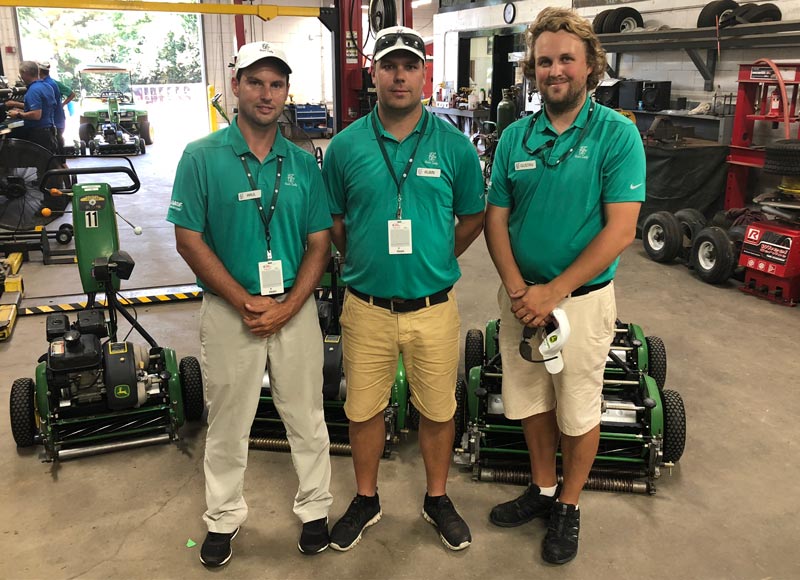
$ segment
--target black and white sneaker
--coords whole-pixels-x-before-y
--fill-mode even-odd
[[[220,567],[226,564],[232,557],[231,541],[235,538],[238,533],[240,528],[237,527],[232,533],[226,533],[208,532],[200,550],[200,560],[205,566],[212,567]]]
[[[327,517],[304,523],[302,529],[298,544],[298,548],[301,553],[308,555],[312,555],[317,554],[323,551],[329,546],[330,540],[327,523]]]
[[[502,527],[515,527],[526,523],[536,518],[549,519],[557,494],[553,497],[541,495],[541,490],[537,485],[531,484],[523,494],[513,500],[499,504],[491,510],[489,518],[494,525]]]
[[[332,528],[330,536],[330,547],[338,551],[347,551],[354,547],[360,540],[365,529],[375,524],[381,519],[382,513],[378,493],[373,496],[356,495],[345,513]]]
[[[424,519],[436,527],[442,541],[449,549],[457,551],[467,548],[471,543],[471,535],[468,525],[458,513],[447,495],[431,497],[426,494],[422,514]]]

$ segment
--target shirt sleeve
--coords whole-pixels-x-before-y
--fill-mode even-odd
[[[307,222],[308,226],[308,234],[313,233],[330,228],[333,224],[331,213],[328,206],[328,197],[325,184],[322,177],[322,174],[315,159],[307,162],[307,170],[309,182],[309,198]]]
[[[508,175],[509,153],[509,149],[511,141],[511,132],[506,131],[501,137],[496,147],[494,155],[488,198],[488,203],[499,207],[510,208],[512,205],[512,185]]]
[[[457,169],[454,178],[454,198],[453,205],[455,215],[473,215],[485,210],[485,187],[480,164],[476,150],[465,136],[457,136],[459,145],[455,150],[457,157],[456,165]]]
[[[45,102],[46,93],[39,87],[36,89],[28,92],[30,98],[25,100],[25,104],[27,105],[27,111],[43,110]],[[48,90],[53,90],[48,87],[47,91]]]
[[[603,165],[603,181],[602,202],[607,203],[632,202],[641,202],[645,201],[646,185],[646,161],[643,143],[637,128],[631,123],[625,123],[615,137],[616,144],[612,152]]]
[[[200,173],[197,161],[192,154],[185,151],[177,167],[170,204],[167,214],[167,221],[184,228],[198,232],[203,232],[205,228],[207,208],[207,197],[202,186],[203,182],[200,177]]]
[[[337,140],[335,136],[329,146],[324,157],[322,172],[323,179],[326,187],[329,213],[335,215],[340,215],[345,213],[346,201],[345,189],[341,169],[338,167],[336,158]]]

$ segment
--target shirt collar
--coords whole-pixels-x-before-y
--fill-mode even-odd
[[[379,132],[382,137],[397,141],[395,137],[386,131],[383,126],[377,111],[377,104],[371,114],[376,121]],[[425,117],[428,113],[424,106],[422,108],[422,113],[418,122],[410,134],[418,133],[422,131],[422,127],[425,121]],[[373,139],[375,134],[371,132]]]
[[[226,137],[227,143],[231,145],[236,155],[240,156],[251,152],[238,126],[238,114],[234,117],[234,121],[230,125]],[[266,162],[276,155],[283,157],[288,156],[288,144],[279,127],[278,127],[272,149],[263,162]]]
[[[564,133],[575,127],[582,129],[586,126],[589,116],[589,110],[593,104],[591,101],[591,96],[587,93],[586,99],[576,118],[570,126]],[[543,113],[537,121],[535,127],[536,132],[543,133],[547,131],[557,134],[550,121],[547,117],[543,109]],[[594,104],[595,108],[598,105]]]

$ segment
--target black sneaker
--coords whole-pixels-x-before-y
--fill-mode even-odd
[[[541,495],[539,486],[531,484],[522,495],[511,501],[499,504],[491,510],[489,518],[492,524],[502,527],[515,527],[531,521],[536,518],[548,518],[551,513],[558,491],[554,497],[550,497]]]
[[[203,564],[209,567],[219,567],[225,565],[232,557],[231,541],[235,538],[238,533],[240,528],[238,528],[230,533],[224,533],[208,532],[207,536],[202,545],[200,553],[200,559]]]
[[[338,551],[347,551],[354,547],[360,540],[365,529],[377,523],[381,518],[382,513],[377,492],[374,496],[356,495],[345,513],[332,528],[330,536],[330,547]]]
[[[467,548],[471,542],[471,534],[468,526],[458,513],[447,495],[431,497],[426,494],[422,514],[425,520],[432,524],[438,529],[441,540],[451,550],[461,550]]]
[[[572,560],[577,555],[580,523],[580,513],[575,505],[556,502],[551,513],[548,525],[548,529],[542,545],[542,556],[545,561],[554,564],[563,564]]]
[[[298,548],[301,553],[308,555],[312,555],[317,554],[323,551],[329,546],[330,540],[327,523],[327,517],[304,523],[302,529],[298,544]]]

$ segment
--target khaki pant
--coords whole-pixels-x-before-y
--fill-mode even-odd
[[[501,311],[499,343],[503,369],[502,390],[504,413],[510,419],[522,419],[555,409],[560,432],[570,436],[581,436],[600,423],[603,377],[607,356],[614,336],[616,309],[613,282],[607,286],[583,296],[566,298],[559,306],[565,311],[571,327],[571,334],[562,351],[565,366],[561,373],[550,375],[543,364],[526,361],[518,352],[523,326],[511,311],[511,302],[503,286],[498,290],[498,302]],[[542,359],[538,349],[541,340],[538,333],[530,340],[534,359]]]
[[[443,422],[451,420],[455,411],[455,389],[459,357],[460,319],[454,290],[450,290],[447,301],[412,312],[395,314],[388,310],[364,301],[348,292],[345,298],[341,320],[343,335],[343,358],[347,387],[345,413],[350,420],[361,422],[366,421],[384,410],[388,403],[398,364],[399,354],[402,353],[404,366],[410,389],[410,400],[423,416],[435,422]]]
[[[204,464],[207,510],[203,516],[210,532],[230,533],[246,520],[248,509],[242,493],[247,462],[249,433],[256,412],[265,368],[267,363],[273,399],[287,430],[293,464],[300,480],[294,503],[294,512],[303,523],[327,517],[332,498],[329,489],[330,475],[329,440],[322,407],[322,386],[323,346],[314,297],[310,297],[298,313],[276,334],[266,339],[257,338],[244,324],[238,312],[221,298],[206,292],[201,309],[201,357],[206,401],[209,411]]]

